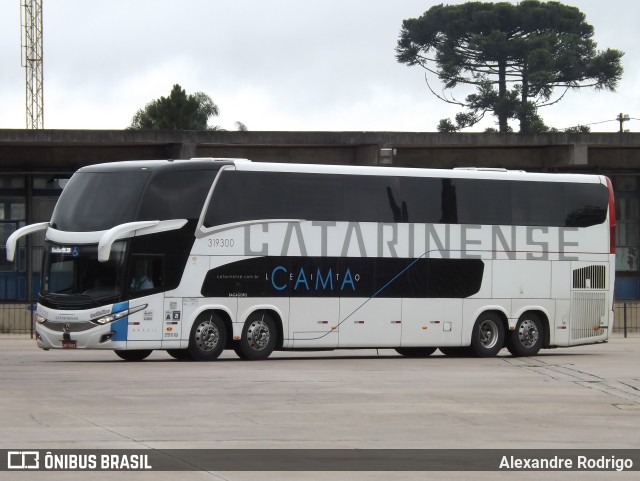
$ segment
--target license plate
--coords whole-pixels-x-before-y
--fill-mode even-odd
[[[62,348],[65,349],[76,349],[76,340],[62,340]]]

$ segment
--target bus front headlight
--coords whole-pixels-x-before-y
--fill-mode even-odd
[[[131,308],[115,313],[110,314],[91,320],[91,322],[101,325],[107,324],[115,321],[146,308],[149,305],[147,304]]]

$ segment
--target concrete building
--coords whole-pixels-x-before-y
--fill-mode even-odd
[[[18,226],[49,219],[64,180],[83,165],[112,161],[202,157],[238,157],[258,161],[362,165],[386,165],[435,168],[472,167],[497,167],[531,171],[600,173],[611,177],[616,192],[617,210],[617,263],[616,299],[621,300],[640,300],[640,133],[574,134],[561,133],[533,135],[505,134],[449,134],[402,132],[238,132],[213,131],[207,132],[56,130],[0,130],[0,247]],[[0,332],[30,329],[30,312],[26,309],[38,295],[43,237],[32,236],[21,247],[17,263],[7,263],[3,251],[0,256],[0,302],[12,310],[11,325],[0,323]]]

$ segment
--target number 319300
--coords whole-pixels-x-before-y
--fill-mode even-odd
[[[215,247],[224,248],[233,247],[234,245],[234,240],[229,238],[213,238],[208,240],[208,246],[211,247]]]

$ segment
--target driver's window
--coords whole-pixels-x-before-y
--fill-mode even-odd
[[[131,273],[128,287],[133,291],[141,291],[155,289],[162,286],[162,260],[161,256],[143,255],[132,255]]]

